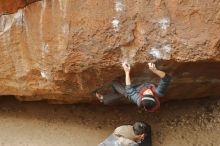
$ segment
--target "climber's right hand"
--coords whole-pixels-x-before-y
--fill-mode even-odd
[[[125,72],[128,73],[130,72],[130,64],[128,63],[123,63],[122,66]]]

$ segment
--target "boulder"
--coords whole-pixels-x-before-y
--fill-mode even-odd
[[[172,75],[172,82],[168,90],[165,100],[207,97],[220,97],[220,1],[213,0],[209,1],[203,0],[199,1],[195,0],[157,0],[153,1],[147,0],[139,0],[135,1],[125,0],[110,0],[106,1],[100,0],[93,1],[77,0],[47,0],[34,2],[37,0],[19,0],[15,2],[11,0],[0,0],[0,61],[1,65],[0,72],[0,95],[13,95],[22,100],[47,100],[51,102],[71,103],[88,102],[93,102],[97,99],[90,94],[96,89],[102,87],[104,93],[111,92],[111,81],[116,79],[124,83],[124,73],[121,66],[122,62],[129,62],[131,65],[131,72],[132,84],[137,84],[144,81],[157,83],[160,79],[150,72],[147,67],[147,62],[155,62],[159,69],[163,70]]]

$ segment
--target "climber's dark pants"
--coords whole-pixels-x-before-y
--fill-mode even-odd
[[[103,95],[103,103],[107,105],[110,104],[115,101],[121,98],[126,97],[127,97],[126,90],[125,91],[125,86],[124,86],[118,82],[117,81],[113,81],[112,83],[112,87],[114,91],[114,93],[106,94],[108,95]]]
[[[143,142],[142,140],[141,143],[140,142],[139,146],[152,146],[152,141],[151,132],[151,128],[149,124],[149,128],[148,126]]]

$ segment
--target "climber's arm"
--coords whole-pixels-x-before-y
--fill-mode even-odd
[[[164,95],[171,80],[171,77],[163,71],[159,70],[155,67],[155,64],[151,63],[147,64],[149,65],[149,69],[154,73],[160,77],[161,79],[157,87],[156,92],[159,96],[164,96]]]
[[[125,72],[125,81],[126,85],[125,88],[127,96],[127,97],[129,100],[129,101],[134,103],[138,105],[138,106],[140,105],[139,102],[139,95],[136,89],[131,86],[130,71],[130,65],[127,63],[125,63],[122,65]]]
[[[165,72],[157,69],[154,63],[148,63],[149,68],[150,70],[161,78],[164,78],[166,74]]]
[[[126,86],[129,85],[131,85],[130,72],[130,65],[126,63],[125,63],[122,65],[125,72],[125,80]]]

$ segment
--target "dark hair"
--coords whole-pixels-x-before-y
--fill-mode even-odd
[[[150,125],[149,125],[146,123],[142,121],[140,122],[136,122],[133,124],[133,128],[134,132],[136,135],[140,135],[146,133],[151,129]]]
[[[142,100],[142,104],[145,109],[149,110],[153,108],[156,104],[154,101],[150,100]]]

